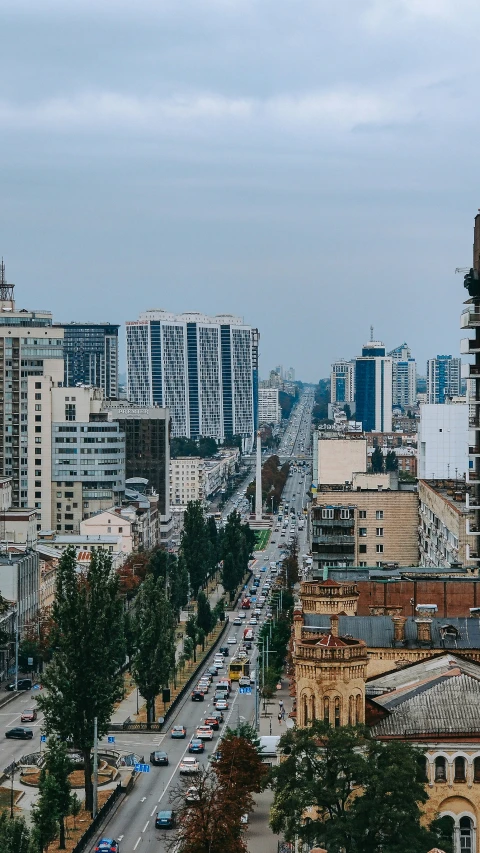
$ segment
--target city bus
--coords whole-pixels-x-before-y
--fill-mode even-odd
[[[250,676],[250,659],[246,658],[236,658],[232,659],[229,665],[229,677],[232,682],[237,681],[243,676]]]

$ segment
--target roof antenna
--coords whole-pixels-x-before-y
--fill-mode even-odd
[[[14,298],[13,292],[14,292],[14,284],[8,284],[5,277],[5,266],[4,261],[2,256],[0,267],[0,302],[13,302]]]
[[[374,328],[372,324],[370,327],[370,342],[373,342],[374,340],[374,336],[373,338],[374,332]]]

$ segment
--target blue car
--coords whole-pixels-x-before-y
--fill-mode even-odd
[[[267,567],[263,566],[265,567],[261,567],[260,571],[263,572],[267,572]]]
[[[120,853],[120,847],[118,842],[112,839],[102,838],[98,843],[95,849],[95,853]]]
[[[171,810],[166,810],[158,812],[155,822],[155,826],[158,828],[175,828],[175,812]]]
[[[199,738],[193,738],[190,743],[188,749],[189,753],[203,753],[205,748],[204,741]]]

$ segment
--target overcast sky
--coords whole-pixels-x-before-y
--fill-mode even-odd
[[[0,248],[20,306],[51,308],[56,320],[105,320],[122,323],[148,308],[238,313],[261,330],[261,375],[278,363],[295,366],[298,378],[312,381],[328,374],[331,360],[358,355],[373,323],[375,335],[391,348],[407,340],[423,374],[427,358],[438,353],[459,354],[459,316],[466,293],[454,267],[470,266],[473,218],[480,204],[479,177],[480,143],[479,50],[480,4],[475,0],[30,0],[3,0],[0,63]]]

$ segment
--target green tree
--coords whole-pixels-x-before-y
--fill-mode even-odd
[[[177,623],[180,616],[180,611],[188,604],[189,582],[188,573],[183,555],[179,555],[175,560],[174,569],[170,577],[170,601]]]
[[[325,846],[330,850],[344,849],[349,853],[426,853],[437,841],[439,835],[420,825],[421,806],[429,798],[421,781],[416,749],[406,743],[374,741],[365,727],[346,727],[335,729],[320,721],[314,721],[308,729],[289,730],[280,741],[285,760],[271,773],[274,799],[269,823],[275,832],[282,831],[290,842],[297,836],[312,846]],[[312,820],[304,822],[305,810],[311,810]]]
[[[42,679],[46,689],[37,700],[45,716],[46,727],[49,732],[58,734],[63,740],[70,740],[82,754],[84,762],[86,809],[93,810],[92,763],[91,749],[93,745],[94,719],[97,719],[99,738],[106,734],[115,701],[122,696],[123,681],[120,669],[125,660],[125,650],[123,616],[123,604],[118,594],[119,584],[118,576],[112,569],[110,556],[102,550],[93,549],[88,569],[84,573],[78,571],[75,550],[72,546],[62,554],[57,571],[56,594],[52,613],[54,626],[52,633],[53,658]]]
[[[156,582],[153,574],[149,574],[140,588],[135,600],[133,621],[134,649],[132,664],[132,672],[142,695],[146,699],[147,723],[155,722],[155,700],[162,687],[167,685],[175,664],[175,640],[173,615],[171,607],[165,596],[163,578],[159,577]]]
[[[398,458],[393,450],[389,450],[386,456],[385,461],[385,471],[390,472],[398,471]]]
[[[382,473],[384,470],[384,459],[382,451],[380,447],[376,446],[372,455],[371,460],[372,473]]]
[[[196,663],[196,648],[198,644],[198,628],[196,620],[194,616],[190,615],[185,625],[185,631],[186,635],[190,640],[192,644],[193,654],[193,659]]]
[[[7,811],[0,812],[0,850],[4,853],[38,853],[38,844],[34,839],[32,832],[28,828],[24,818],[15,816],[12,819]]]
[[[59,849],[65,849],[65,817],[70,813],[71,805],[71,785],[68,776],[74,767],[68,755],[66,744],[54,735],[49,737],[46,751],[44,757],[45,762],[40,774],[39,789],[39,796],[37,802],[38,814],[42,816],[38,826],[39,830],[44,823],[44,816],[49,811],[59,829]]]
[[[212,611],[207,597],[203,591],[200,591],[197,598],[197,615],[196,620],[198,627],[202,629],[207,636],[212,629]]]
[[[32,818],[35,829],[35,834],[38,845],[38,849],[41,851],[45,850],[56,837],[59,829],[57,815],[55,811],[57,788],[56,783],[53,777],[46,773],[44,768],[40,772],[39,791],[40,795],[37,800],[32,809]]]
[[[80,813],[82,808],[82,803],[75,792],[71,795],[70,802],[70,813],[73,817],[74,829],[76,829],[76,819]]]
[[[210,575],[214,575],[218,568],[219,552],[219,540],[217,527],[215,519],[211,514],[207,518],[207,534],[210,544],[209,565]]]
[[[181,538],[180,552],[184,560],[189,577],[192,594],[196,597],[198,590],[206,581],[208,574],[210,555],[210,547],[203,509],[201,501],[194,501],[188,503],[184,518],[184,527]]]
[[[217,453],[218,449],[217,443],[214,438],[208,437],[200,437],[198,443],[198,447],[200,456],[208,458],[213,456]]]

